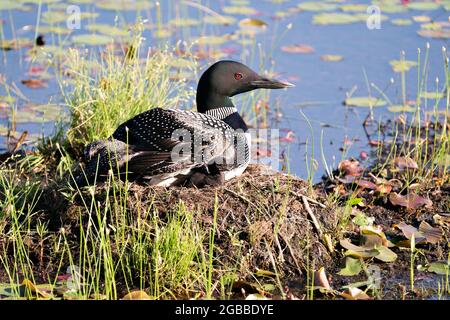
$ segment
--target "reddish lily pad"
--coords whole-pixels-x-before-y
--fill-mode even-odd
[[[408,209],[417,209],[420,207],[424,206],[427,208],[431,208],[433,204],[431,200],[425,198],[415,194],[409,194],[405,196],[394,192],[390,194],[389,198],[390,202],[394,205],[405,207]]]

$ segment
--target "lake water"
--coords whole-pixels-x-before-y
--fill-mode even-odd
[[[372,16],[369,25],[377,28],[369,28],[365,17],[356,22],[337,24],[322,14],[331,13],[348,14],[333,17],[346,20],[366,12],[365,8],[372,4],[368,1],[352,2],[361,6],[346,7],[351,1],[303,3],[306,1],[227,1],[186,1],[160,1],[161,22],[165,25],[178,17],[184,18],[180,23],[193,25],[175,28],[173,24],[170,38],[154,38],[154,29],[145,29],[146,46],[160,46],[168,42],[173,44],[180,40],[189,42],[197,36],[236,34],[240,30],[239,21],[248,17],[264,21],[267,25],[262,32],[257,33],[252,41],[246,44],[231,39],[212,47],[223,52],[223,58],[242,61],[258,71],[273,68],[278,77],[295,83],[296,87],[288,90],[271,92],[269,104],[272,116],[281,112],[281,117],[270,123],[270,127],[283,129],[279,135],[284,136],[290,129],[296,138],[290,142],[281,142],[281,151],[290,158],[290,171],[305,179],[308,174],[305,164],[305,155],[310,156],[313,142],[318,166],[314,181],[324,173],[321,152],[329,165],[336,167],[342,156],[342,147],[348,148],[346,157],[352,156],[359,158],[361,152],[371,152],[362,124],[369,112],[369,108],[343,106],[347,93],[359,96],[380,95],[369,83],[373,83],[384,92],[394,105],[402,105],[401,73],[395,73],[389,61],[399,60],[401,51],[405,51],[405,59],[417,61],[419,47],[421,51],[421,62],[425,60],[426,47],[429,42],[426,91],[436,91],[436,77],[440,80],[438,90],[442,92],[445,82],[445,69],[442,48],[448,48],[448,12],[444,9],[445,1],[439,4],[414,1],[385,1],[387,11],[402,11],[395,13],[385,12],[381,6],[381,14],[385,16],[377,26],[377,16]],[[157,11],[153,1],[140,1],[145,7],[150,3],[152,8],[142,10],[117,10],[112,7],[121,3],[128,9],[135,5],[135,1],[72,1],[44,0],[40,8],[33,0],[8,1],[2,0],[0,4],[0,22],[2,29],[0,40],[22,38],[34,39],[37,20],[41,27],[48,26],[47,21],[53,18],[50,14],[44,19],[46,11],[65,12],[69,4],[76,4],[81,12],[97,13],[98,17],[81,20],[80,29],[72,30],[71,34],[61,36],[65,41],[64,47],[73,46],[70,42],[73,36],[91,32],[86,30],[92,23],[114,25],[117,20],[121,25],[135,23],[138,12],[150,27],[157,19]],[[36,64],[27,60],[27,47],[17,49],[0,51],[0,74],[8,85],[15,84],[29,101],[38,104],[58,102],[59,88],[55,78],[49,78],[47,88],[30,88],[20,82],[30,78],[29,72]],[[22,118],[16,125],[16,132],[27,130],[31,133],[50,135],[54,130],[54,124],[50,122],[33,123],[33,119]],[[415,100],[417,93],[417,66],[406,73],[406,100]],[[0,98],[0,134],[4,136],[10,120],[11,103],[5,102],[6,98]],[[229,25],[213,25],[202,22],[205,16],[217,16],[217,14],[234,17],[236,21]],[[387,105],[374,108],[374,119],[392,119],[399,115],[389,111]],[[13,93],[18,115],[23,109],[27,101]],[[441,38],[424,38],[416,32],[422,29],[435,29],[433,35]],[[59,43],[57,34],[45,32],[46,43]],[[422,99],[422,108],[431,110],[435,104],[435,99]],[[342,61],[323,61],[322,55],[342,55]],[[215,59],[199,60],[199,68],[203,70],[205,65],[211,63]],[[8,91],[4,85],[0,85],[0,96],[8,96]],[[0,151],[6,149],[6,140],[0,137]],[[319,25],[312,22],[321,18],[329,24]],[[6,8],[11,8],[15,4],[25,6],[19,10]],[[238,97],[234,100],[238,106],[242,98]],[[285,52],[293,50],[308,52],[304,53]],[[68,28],[64,20],[58,25]],[[443,107],[445,101],[441,101],[438,106]],[[258,55],[259,45],[263,56]],[[305,118],[311,123],[311,130]]]

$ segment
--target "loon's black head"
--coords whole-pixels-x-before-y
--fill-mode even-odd
[[[241,63],[234,61],[224,60],[215,63],[206,70],[201,77],[198,84],[196,101],[197,103],[197,110],[202,113],[206,113],[209,110],[227,107],[234,107],[230,98],[235,95],[257,89],[261,88],[270,89],[280,89],[295,86],[292,84],[269,78],[259,75],[248,67]]]

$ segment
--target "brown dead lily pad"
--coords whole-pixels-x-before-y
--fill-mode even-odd
[[[429,199],[420,196],[416,194],[401,195],[397,193],[393,192],[394,193],[390,193],[389,198],[390,201],[393,205],[405,207],[408,209],[416,209],[420,207],[424,206],[427,208],[431,208],[433,204],[433,202]]]

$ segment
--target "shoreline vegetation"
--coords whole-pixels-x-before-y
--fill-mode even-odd
[[[242,176],[216,188],[157,188],[118,180],[112,175],[102,184],[81,188],[68,184],[78,163],[84,145],[94,140],[108,137],[119,124],[151,106],[177,107],[194,94],[182,81],[169,81],[176,76],[169,72],[175,56],[167,51],[153,52],[140,59],[139,43],[134,43],[120,54],[102,55],[99,60],[86,60],[76,51],[70,51],[66,73],[70,81],[70,90],[60,85],[71,114],[71,124],[53,136],[42,140],[35,151],[20,151],[20,142],[14,146],[14,153],[3,155],[0,170],[0,298],[77,299],[408,299],[439,299],[447,297],[449,292],[450,166],[448,64],[446,59],[446,86],[442,99],[446,99],[447,107],[423,113],[418,98],[415,113],[402,113],[393,121],[378,123],[368,117],[364,123],[372,152],[364,157],[368,160],[343,159],[337,168],[328,168],[328,175],[317,185],[282,172],[275,172],[262,165],[251,165]],[[86,65],[98,62],[94,75]],[[191,59],[187,51],[182,61]]]

